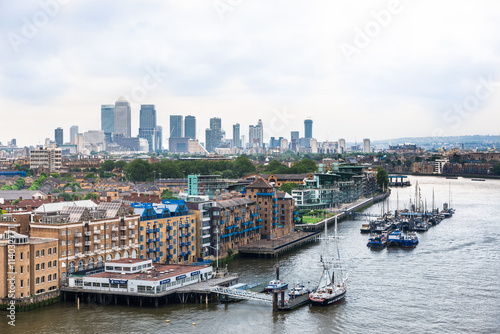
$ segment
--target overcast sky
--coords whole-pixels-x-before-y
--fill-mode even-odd
[[[205,141],[204,129],[209,126],[209,117],[220,117],[228,138],[232,138],[232,124],[239,122],[248,140],[248,125],[263,119],[265,140],[272,136],[290,137],[290,130],[299,130],[304,135],[304,118],[313,118],[313,136],[320,141],[342,138],[352,141],[367,137],[373,140],[399,137],[480,134],[500,135],[500,55],[500,1],[384,1],[212,0],[152,1],[108,0],[104,1],[84,0],[4,1],[0,2],[0,140],[3,144],[16,137],[19,146],[41,144],[47,136],[53,139],[56,126],[64,128],[64,140],[69,141],[69,126],[80,125],[80,132],[100,128],[100,104],[112,104],[123,94],[132,104],[132,135],[138,134],[140,104],[156,104],[159,124],[167,137],[170,114],[193,115],[197,117],[197,130],[200,141]]]

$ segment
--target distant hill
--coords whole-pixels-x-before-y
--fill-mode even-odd
[[[500,136],[482,135],[470,135],[466,136],[455,136],[433,137],[411,137],[372,141],[371,145],[381,148],[387,148],[391,145],[396,145],[406,143],[412,143],[422,147],[459,147],[463,145],[468,148],[475,147],[490,147],[494,146],[500,149]]]

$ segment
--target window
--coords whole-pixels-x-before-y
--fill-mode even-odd
[[[38,258],[40,255],[40,253],[38,249],[36,252],[36,257]]]
[[[63,250],[61,253],[61,256],[65,256],[66,254],[65,250],[64,252]]]
[[[36,271],[39,271],[40,269],[40,265],[38,264],[36,264]]]
[[[68,240],[67,244],[70,245],[71,245],[72,241],[71,243],[71,240]]]
[[[68,250],[68,256],[71,255],[72,251],[71,253],[71,250]]]
[[[51,251],[52,251],[50,247],[48,250],[48,255],[51,255]]]
[[[21,252],[20,255],[20,260],[23,260],[23,252]]]
[[[50,260],[47,264],[48,269],[50,269],[52,267],[52,263]]]
[[[61,236],[65,236],[66,234],[65,230],[61,231]]]
[[[70,231],[69,229],[67,234],[70,235],[71,235],[71,229]],[[77,229],[76,232],[78,231]]]
[[[45,268],[45,263],[41,263],[41,269],[44,270]]]
[[[57,278],[57,274],[53,274],[53,280],[56,280]]]
[[[40,283],[40,279],[38,276],[36,279],[36,284],[38,285]]]
[[[53,254],[57,254],[57,249],[55,246],[53,249]]]
[[[20,287],[23,288],[24,287],[24,283],[23,280],[20,280]]]
[[[61,245],[64,246],[66,245],[66,242],[64,241],[62,241]]]
[[[20,266],[20,272],[21,274],[25,271],[24,270],[23,266]]]
[[[41,256],[44,257],[45,255],[45,250],[41,250]]]
[[[48,275],[48,280],[47,278],[48,282],[51,282],[52,278],[52,275]]]
[[[55,259],[53,262],[53,267],[56,267],[57,265],[57,263]]]

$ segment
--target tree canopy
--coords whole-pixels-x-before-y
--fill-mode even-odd
[[[388,189],[389,179],[387,172],[382,167],[378,167],[377,169],[377,173],[376,180],[377,184],[380,189]]]
[[[292,182],[290,183],[286,183],[282,184],[279,188],[279,190],[284,191],[291,195],[292,194],[292,190],[297,188],[300,186],[296,183]]]

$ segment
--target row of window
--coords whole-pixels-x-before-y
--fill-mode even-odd
[[[49,282],[58,280],[57,279],[57,274],[49,274],[47,277],[47,281]],[[41,276],[43,277],[37,277],[36,280],[36,284],[44,284],[45,282],[45,276]],[[21,281],[21,288],[22,286],[22,279]],[[29,280],[28,283],[29,285]]]
[[[48,248],[47,250],[47,254],[50,255],[54,254],[55,256],[57,253],[57,248],[55,247],[53,248]],[[37,258],[41,256],[45,256],[45,249],[41,249],[43,250],[37,250],[36,252],[36,256]],[[21,259],[21,261],[23,257],[21,252]]]
[[[55,260],[53,261],[51,261],[47,262],[47,268],[50,269],[53,267],[56,268],[57,266],[57,261]],[[40,263],[42,264],[36,264],[36,271],[43,270],[45,269],[45,263]]]

